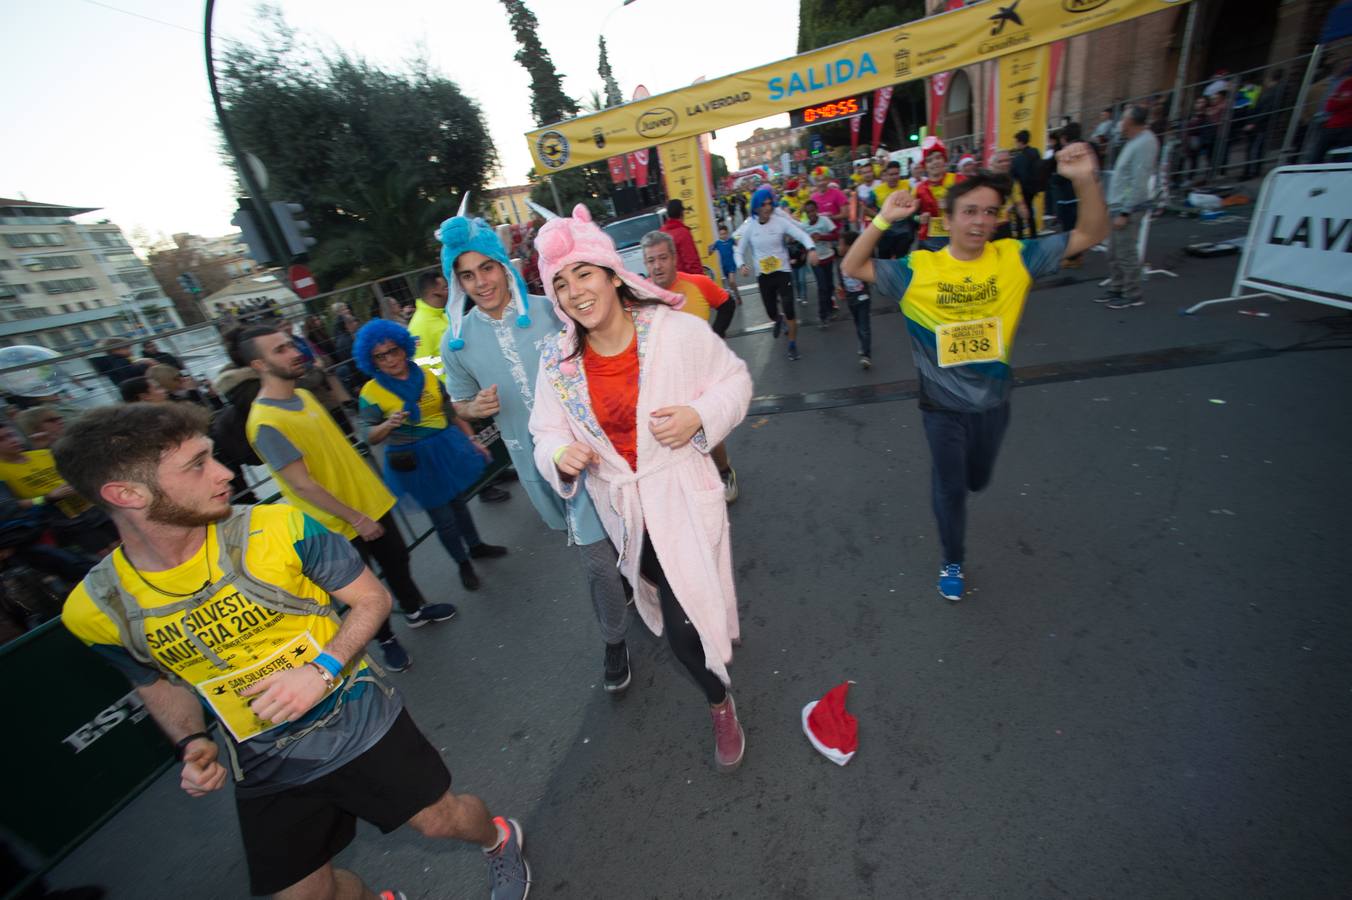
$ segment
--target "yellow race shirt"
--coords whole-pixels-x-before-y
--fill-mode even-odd
[[[873,187],[874,196],[876,200],[878,209],[881,210],[888,196],[897,191],[911,191],[911,186],[909,180],[905,179],[899,179],[896,188],[890,187],[883,181],[876,182]]]
[[[248,440],[274,474],[297,459],[303,460],[313,480],[343,503],[373,520],[378,520],[394,506],[395,499],[375,471],[354,449],[327,411],[308,391],[297,389],[291,401],[271,401],[259,396],[252,405],[246,427]],[[279,489],[287,501],[328,528],[350,539],[357,537],[357,532],[349,523],[301,498],[284,478],[276,477]]]
[[[935,202],[937,209],[921,209],[932,214],[928,224],[927,236],[931,238],[938,237],[949,237],[950,235],[945,226],[944,217],[946,209],[945,200],[949,190],[961,179],[954,173],[946,172],[939,183],[925,181],[924,183]]]
[[[13,462],[0,461],[0,480],[4,481],[16,498],[26,500],[42,497],[67,484],[57,471],[52,453],[49,449],[28,450],[21,460]],[[67,517],[75,517],[89,509],[92,504],[77,495],[72,495],[53,503]]]

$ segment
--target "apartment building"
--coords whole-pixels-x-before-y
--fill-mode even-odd
[[[81,349],[104,337],[145,333],[181,325],[178,315],[144,263],[136,256],[118,225],[105,221],[89,224],[74,221],[72,217],[98,211],[97,207],[89,208],[0,198],[0,346],[38,345],[61,351]]]

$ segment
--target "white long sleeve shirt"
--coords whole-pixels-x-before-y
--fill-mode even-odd
[[[775,213],[764,225],[754,215],[739,226],[734,236],[735,240],[734,256],[737,266],[748,265],[757,275],[791,271],[785,238],[793,237],[809,251],[815,250],[812,238],[786,214]]]

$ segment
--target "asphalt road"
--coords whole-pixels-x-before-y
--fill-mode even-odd
[[[435,540],[415,551],[420,583],[462,605],[459,619],[407,634],[415,666],[396,678],[416,719],[445,755],[459,786],[523,822],[540,898],[1346,897],[1352,880],[1349,755],[1352,672],[1347,550],[1352,407],[1344,396],[1352,371],[1350,316],[1310,304],[1261,300],[1178,317],[1181,305],[1227,293],[1237,259],[1183,259],[1167,249],[1157,255],[1182,277],[1149,281],[1147,307],[1114,313],[1091,303],[1106,262],[1098,253],[1067,284],[1033,292],[1013,360],[1025,377],[992,487],[970,505],[968,597],[954,606],[935,594],[938,547],[929,507],[928,453],[909,389],[914,372],[898,314],[876,309],[874,369],[858,370],[849,323],[803,329],[799,363],[763,330],[759,299],[749,294],[730,343],[751,365],[760,399],[729,445],[743,491],[730,513],[745,643],[730,670],[749,741],[745,765],[730,777],[714,772],[709,721],[694,685],[638,622],[631,632],[635,684],[617,701],[601,690],[601,647],[573,552],[540,526],[520,491],[504,506],[472,505],[483,535],[513,552],[480,568],[485,588],[466,599]],[[246,883],[229,793],[194,802],[168,774],[58,868],[53,884],[103,883],[112,898],[242,897]],[[339,861],[412,898],[482,898],[487,877],[476,851],[366,828]],[[801,706],[847,678],[862,743],[855,761],[841,769],[814,752],[799,730]],[[1153,246],[1175,248],[1223,228],[1170,219],[1156,228]]]

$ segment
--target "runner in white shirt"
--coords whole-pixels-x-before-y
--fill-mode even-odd
[[[788,263],[787,238],[792,238],[807,248],[807,263],[815,266],[818,262],[812,239],[789,215],[776,210],[774,192],[768,187],[762,187],[752,195],[752,209],[755,214],[740,225],[735,234],[734,258],[744,276],[756,271],[758,286],[767,316],[774,323],[773,334],[776,339],[786,326],[789,338],[788,355],[790,360],[800,359],[796,343],[797,327],[791,273]]]

